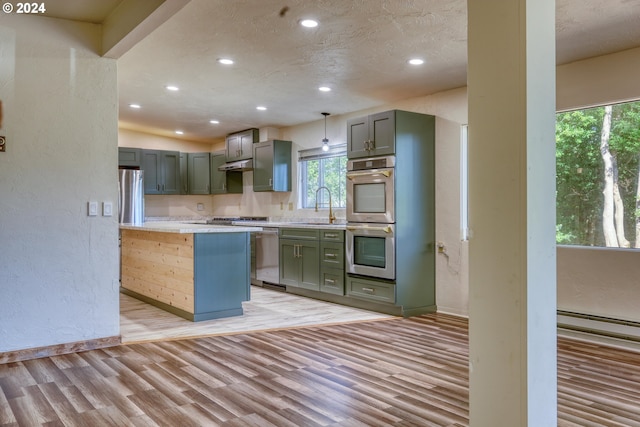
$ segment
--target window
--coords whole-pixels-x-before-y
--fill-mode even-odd
[[[640,247],[640,194],[638,184],[640,177],[639,159],[640,155],[640,101],[558,113],[556,119],[556,207],[557,211],[556,240],[558,244],[609,247]]]
[[[325,152],[320,149],[303,150],[299,152],[300,198],[300,204],[302,208],[315,208],[316,200],[316,193],[319,188],[325,186],[331,193],[332,208],[346,208],[346,166],[347,162],[346,151],[346,145],[331,146],[329,151]],[[318,208],[329,208],[329,193],[325,190],[321,190],[318,194]]]
[[[460,214],[461,240],[465,241],[469,239],[468,208],[468,125],[463,125],[461,128],[461,144],[460,148],[461,152],[461,160],[460,169],[461,173],[460,180],[460,193],[461,197],[460,204],[461,211]]]

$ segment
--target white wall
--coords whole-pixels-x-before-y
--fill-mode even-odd
[[[558,309],[640,322],[640,287],[638,283],[640,276],[640,251],[599,248],[563,247],[557,249],[557,263]],[[640,48],[603,56],[560,66],[557,70],[557,110],[568,110],[606,104],[640,99],[640,85],[638,81],[638,71],[640,67]]]
[[[99,26],[41,17],[0,14],[0,99],[3,105],[4,120],[0,133],[7,137],[7,151],[0,154],[0,246],[2,250],[2,266],[0,270],[0,352],[115,336],[119,335],[118,231],[117,217],[87,217],[87,201],[112,202],[117,210],[117,77],[115,60],[100,58],[96,53],[99,49],[101,31]]]

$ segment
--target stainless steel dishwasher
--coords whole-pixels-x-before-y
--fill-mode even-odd
[[[262,231],[256,233],[256,279],[262,282],[263,286],[274,285],[280,288],[279,279],[279,237],[278,228],[274,228],[264,227]]]

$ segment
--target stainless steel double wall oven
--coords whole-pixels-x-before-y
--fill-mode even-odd
[[[390,156],[349,160],[347,166],[347,209],[346,246],[347,272],[353,274],[391,280],[395,278],[395,156]]]
[[[435,299],[435,116],[398,110],[392,110],[347,120],[347,181],[346,274],[345,281],[346,295],[367,307],[397,315],[412,316],[436,310]]]

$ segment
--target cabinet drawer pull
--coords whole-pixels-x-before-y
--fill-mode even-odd
[[[326,257],[335,258],[337,257],[337,254],[331,253],[326,253],[325,255]]]
[[[325,283],[330,284],[334,284],[336,283],[335,280],[331,279],[325,279]]]
[[[374,293],[375,293],[375,290],[372,288],[364,288],[363,286],[362,290],[363,292]]]
[[[325,233],[325,237],[330,238],[337,238],[338,236],[338,234],[334,233]]]

